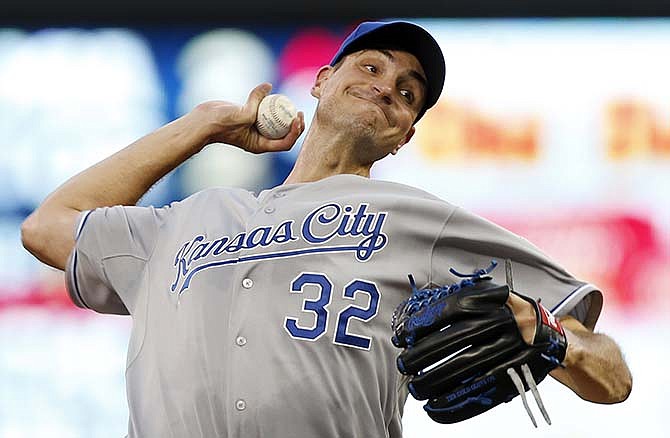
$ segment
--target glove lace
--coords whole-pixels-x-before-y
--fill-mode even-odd
[[[529,366],[526,364],[522,364],[521,367],[522,374],[532,394],[541,413],[547,424],[551,425],[551,420],[542,400],[536,383]],[[524,385],[522,379],[514,368],[510,367],[506,371],[513,383],[522,400],[523,405],[535,428],[538,428],[537,423],[529,406],[526,398]]]
[[[459,282],[447,286],[445,285],[433,288],[418,289],[414,278],[411,273],[408,276],[409,282],[412,289],[412,293],[409,298],[403,301],[397,306],[392,315],[391,324],[392,330],[396,327],[398,316],[401,314],[410,315],[431,304],[439,300],[455,293],[463,288],[472,286],[477,282],[489,278],[488,274],[494,270],[498,263],[493,259],[490,265],[484,269],[479,269],[471,274],[464,274],[457,271],[452,267],[448,270],[454,275],[464,279]]]

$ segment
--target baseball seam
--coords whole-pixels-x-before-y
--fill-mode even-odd
[[[273,121],[277,124],[284,128],[288,126],[288,124],[286,123],[280,118],[278,113],[281,108],[277,108],[277,101],[281,98],[277,97],[273,99],[272,99],[270,103],[270,112],[272,116]]]

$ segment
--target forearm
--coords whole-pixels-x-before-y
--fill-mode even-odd
[[[629,370],[616,343],[606,335],[592,333],[573,318],[566,318],[561,320],[568,339],[568,348],[566,357],[563,363],[565,368],[558,367],[550,374],[559,381],[573,390],[577,395],[586,400],[599,403],[617,403],[625,400],[630,393],[632,386],[632,378]]]
[[[134,205],[148,189],[165,175],[191,156],[201,150],[208,140],[204,129],[187,115],[138,140],[115,154],[78,174],[67,181],[46,198],[44,202],[27,218],[22,227],[22,234],[24,245],[30,252],[43,262],[60,269],[64,269],[67,258],[74,244],[73,233],[73,225],[79,212],[104,206],[123,205]]]
[[[188,115],[168,124],[140,139],[113,155],[73,177],[51,194],[41,205],[40,209],[53,206],[69,208],[79,211],[87,210],[103,206],[122,205],[134,205],[149,188],[169,172],[191,156],[201,150],[207,140],[204,130],[191,121]]]

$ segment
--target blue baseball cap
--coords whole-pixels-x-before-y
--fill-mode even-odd
[[[427,110],[436,104],[442,91],[445,77],[445,63],[443,54],[439,45],[433,37],[422,27],[410,22],[402,21],[376,22],[362,22],[352,33],[348,35],[331,61],[330,65],[333,66],[347,55],[365,49],[381,49],[405,51],[415,56],[423,68],[427,81],[427,89],[426,100],[415,121],[419,120]]]

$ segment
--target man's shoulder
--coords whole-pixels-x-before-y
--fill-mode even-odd
[[[342,174],[322,180],[323,184],[329,185],[329,188],[339,188],[345,190],[352,190],[351,193],[359,193],[367,195],[373,195],[388,196],[388,195],[421,199],[438,202],[447,202],[440,198],[426,191],[413,186],[391,181],[373,178],[369,178],[356,175]]]
[[[255,197],[254,193],[242,188],[232,187],[210,187],[194,193],[179,201],[176,201],[170,204],[172,207],[191,206],[201,204],[210,204],[220,202],[228,202],[232,201],[245,202],[254,198]]]
[[[381,189],[401,195],[411,197],[440,202],[447,202],[433,194],[422,189],[409,185],[397,182],[378,179],[371,179],[371,181]]]

